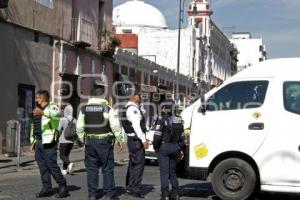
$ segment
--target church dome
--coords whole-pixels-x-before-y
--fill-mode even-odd
[[[167,28],[166,20],[165,19],[163,15],[158,9],[151,5],[146,3],[142,0],[129,0],[126,2],[118,6],[113,9],[113,24],[118,27],[144,27],[163,28]]]

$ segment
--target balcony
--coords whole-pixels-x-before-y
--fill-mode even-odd
[[[75,46],[81,47],[83,48],[91,46],[92,42],[92,28],[93,26],[91,22],[85,19],[81,18],[73,18],[72,21],[72,37],[71,39]]]
[[[7,8],[8,6],[9,0],[0,0],[0,8]]]

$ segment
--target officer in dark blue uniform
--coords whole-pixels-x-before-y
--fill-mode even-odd
[[[117,115],[113,109],[109,105],[107,99],[97,98],[90,98],[87,105],[82,108],[77,121],[77,134],[80,141],[85,142],[85,163],[87,170],[87,181],[89,197],[89,200],[94,200],[98,198],[99,167],[102,167],[103,179],[103,188],[105,195],[105,199],[113,200],[117,200],[115,184],[114,177],[114,156],[113,152],[114,140],[116,141],[120,151],[122,150],[122,132],[120,123]],[[102,95],[104,87],[101,87],[96,91],[96,95]]]
[[[157,122],[155,129],[153,144],[154,149],[158,154],[158,158],[160,170],[161,188],[161,200],[169,200],[167,199],[175,200],[179,200],[179,193],[178,195],[179,186],[176,174],[176,164],[178,159],[182,159],[183,154],[181,150],[184,144],[183,133],[183,122],[180,116],[175,111],[175,106],[173,106],[173,102],[164,102],[161,104],[162,110],[161,118]],[[169,191],[169,182],[173,188]]]
[[[129,195],[140,198],[144,198],[144,197],[141,191],[143,174],[144,170],[145,160],[145,151],[149,146],[149,142],[146,138],[146,125],[142,110],[140,109],[141,98],[139,94],[135,94],[135,95],[131,97],[129,101],[125,107],[125,109],[122,114],[122,125],[127,136],[127,142],[129,154],[129,161],[127,174],[126,179],[126,190]]]

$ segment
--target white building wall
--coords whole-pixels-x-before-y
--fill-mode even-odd
[[[221,80],[224,80],[230,77],[232,72],[231,69],[231,59],[230,52],[233,48],[229,40],[216,25],[213,21],[210,21],[211,25],[210,26],[210,40],[211,61],[211,68],[212,72],[211,72],[213,76]]]
[[[212,75],[215,77],[219,78],[219,79],[224,81],[225,80],[231,76],[231,62],[230,58],[227,58],[227,60],[224,60],[219,57],[218,56],[217,54],[213,53],[212,64]]]
[[[117,34],[128,33],[133,33],[138,35],[139,33],[147,31],[160,31],[165,29],[152,27],[142,26],[117,26],[116,28],[116,32]]]
[[[171,30],[169,29],[157,31],[151,31],[149,29],[139,33],[138,38],[139,36],[139,42],[138,46],[139,46],[138,54],[142,56],[145,55],[156,55],[156,60],[157,64],[164,66],[169,69],[177,71],[177,64],[178,34],[178,30]],[[187,76],[192,76],[192,30],[191,28],[181,29],[181,37],[180,60],[180,73]],[[153,60],[154,58],[149,57],[148,59]]]
[[[237,38],[239,39],[230,39],[232,43],[234,43],[236,46],[239,53],[238,56],[238,61],[237,65],[238,67],[238,71],[240,71],[248,67],[258,63],[260,60],[261,59],[265,60],[266,59],[264,55],[263,56],[263,51],[260,51],[261,48],[259,47],[263,46],[262,38],[257,39],[253,39],[249,38],[241,39]]]
[[[230,53],[232,47],[229,40],[226,37],[211,20],[212,11],[207,0],[200,1],[191,1],[189,8],[189,25],[185,28],[181,30],[180,68],[180,73],[193,79],[198,88],[205,87],[203,88],[209,89],[211,84],[217,79],[221,81],[231,76],[231,62],[232,64]],[[164,26],[149,26],[148,19],[149,21],[152,15],[148,13],[147,17],[143,19],[144,25],[138,19],[135,23],[115,23],[116,27],[116,33],[120,34],[125,33],[132,33],[138,35],[138,55],[152,61],[173,71],[177,72],[178,34],[178,29],[169,29]],[[136,17],[140,16],[133,14],[141,5],[135,1],[129,1],[137,4],[131,9],[125,9],[127,14],[123,20],[127,21],[127,18]],[[191,12],[196,4],[196,13]],[[158,21],[157,24],[164,24]]]

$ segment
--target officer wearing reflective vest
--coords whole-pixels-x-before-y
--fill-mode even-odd
[[[104,189],[106,199],[117,199],[114,177],[114,154],[113,150],[114,146],[114,141],[116,141],[120,151],[123,149],[122,138],[122,129],[118,117],[113,108],[110,107],[107,100],[99,97],[104,96],[105,90],[105,85],[100,85],[94,92],[95,97],[89,98],[87,105],[83,106],[78,117],[77,126],[77,133],[79,140],[85,143],[85,164],[87,171],[87,176],[88,196],[89,200],[94,200],[98,198],[99,168],[102,168],[103,180],[103,191]]]
[[[175,107],[171,101],[166,101],[161,104],[161,116],[158,120],[155,129],[153,141],[153,146],[155,150],[158,154],[158,160],[160,169],[161,191],[161,200],[167,200],[169,199],[174,200],[178,200],[179,196],[178,192],[179,186],[176,174],[176,165],[178,158],[182,160],[183,156],[182,149],[184,144],[183,133],[183,122],[180,116],[175,111]],[[169,183],[172,187],[170,192],[169,190]]]
[[[69,196],[68,189],[67,191],[66,181],[57,163],[57,145],[58,133],[57,129],[59,124],[60,110],[56,104],[49,102],[49,95],[48,91],[44,90],[39,90],[36,94],[35,100],[37,105],[33,111],[33,120],[30,139],[31,141],[31,151],[35,151],[35,159],[38,165],[41,177],[42,183],[42,190],[38,193],[36,195],[37,198],[45,197],[49,197],[53,195],[51,180],[51,175],[59,186],[59,190],[55,197],[59,198],[63,198]]]
[[[146,138],[146,125],[144,116],[142,111],[140,107],[141,102],[141,98],[140,94],[136,93],[131,97],[129,101],[126,105],[121,117],[122,117],[122,125],[127,136],[127,143],[129,154],[129,161],[126,179],[126,190],[129,195],[140,198],[144,197],[141,191],[144,168],[145,162],[145,149],[149,148],[149,142]]]

